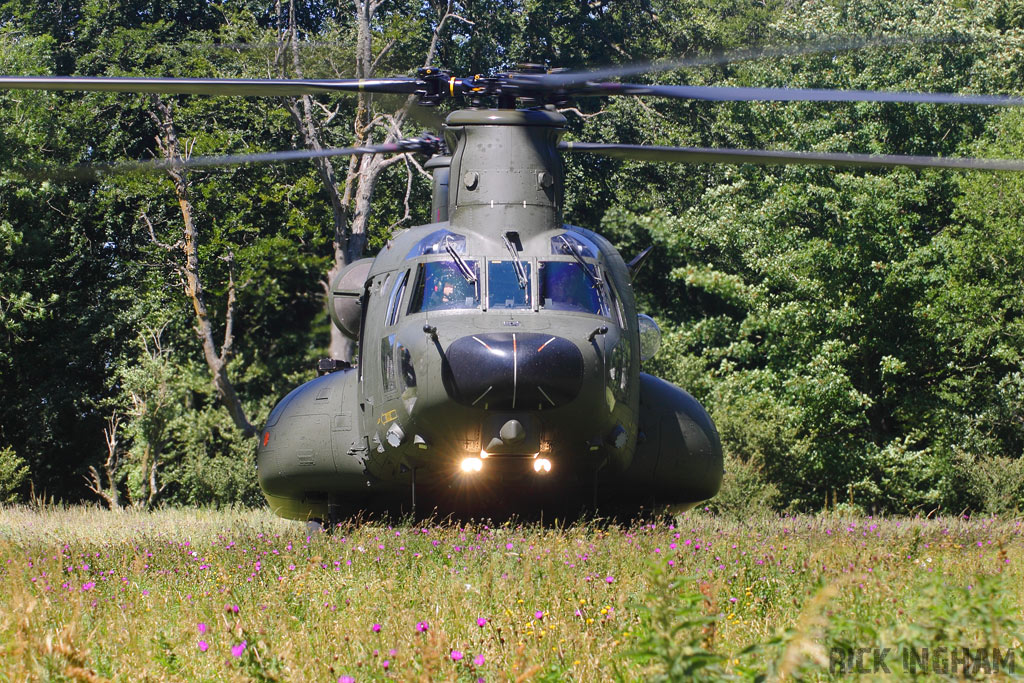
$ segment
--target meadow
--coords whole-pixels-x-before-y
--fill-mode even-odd
[[[111,512],[88,507],[0,508],[0,681],[401,680],[515,681],[770,678],[827,679],[840,672],[878,677],[910,677],[906,657],[930,679],[1024,673],[1021,520],[989,518],[874,518],[836,515],[726,519],[701,510],[628,526],[597,520],[554,529],[533,525],[446,522],[342,525],[332,534],[307,535],[304,525],[279,519],[264,510],[172,510]],[[987,657],[964,676],[962,647]]]

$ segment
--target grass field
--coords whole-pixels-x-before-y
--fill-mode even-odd
[[[871,519],[827,515],[729,520],[698,512],[629,527],[593,522],[557,529],[509,524],[352,525],[308,538],[303,525],[274,518],[268,511],[176,510],[114,513],[90,508],[15,508],[0,508],[0,680],[467,680],[645,680],[668,675],[684,681],[689,675],[824,679],[836,671],[906,677],[927,650],[930,678],[961,677],[964,647],[990,667],[1024,674],[1022,521],[1013,519]],[[986,666],[968,659],[968,669],[983,674]]]

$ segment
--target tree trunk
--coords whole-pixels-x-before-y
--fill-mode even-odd
[[[102,498],[111,510],[122,510],[118,489],[118,472],[120,464],[119,447],[117,432],[120,422],[120,417],[114,413],[108,419],[108,426],[104,429],[104,433],[108,454],[103,466],[103,477],[95,466],[90,466],[88,470],[89,474],[86,478],[88,488],[101,498]],[[106,484],[102,483],[105,477]]]
[[[228,289],[224,336],[219,353],[214,338],[214,331],[205,302],[204,290],[200,276],[197,251],[198,243],[198,231],[194,218],[194,212],[189,199],[187,170],[178,163],[182,158],[170,107],[154,94],[152,98],[155,111],[150,113],[160,129],[158,144],[164,157],[171,162],[168,173],[173,182],[183,220],[184,239],[182,248],[184,260],[181,270],[183,276],[185,292],[191,300],[196,320],[196,330],[218,399],[226,407],[236,426],[247,438],[256,435],[256,430],[247,418],[244,408],[227,373],[227,365],[232,353],[235,298],[235,285],[232,277]],[[154,459],[153,472],[154,479],[156,463]]]
[[[382,172],[395,163],[404,160],[405,155],[386,158],[379,154],[350,158],[343,189],[339,190],[337,175],[330,158],[319,158],[314,160],[323,188],[330,200],[333,220],[333,263],[323,284],[329,300],[331,283],[345,266],[363,257],[368,240],[368,228],[374,190]],[[401,136],[401,128],[412,99],[402,108],[390,114],[373,117],[370,95],[359,93],[353,125],[354,133],[353,147],[374,144],[373,132],[386,121],[385,142],[393,142]],[[356,78],[374,78],[376,62],[395,44],[389,44],[374,58],[372,21],[381,3],[370,0],[353,0],[356,17]],[[314,150],[324,149],[322,127],[333,118],[333,113],[323,122],[318,121],[311,96],[288,99],[288,108],[306,148]],[[284,77],[286,55],[290,56],[292,77],[303,78],[303,70],[298,50],[297,29],[295,22],[294,0],[289,0],[288,31],[278,33],[284,37],[278,46],[276,64],[279,76]],[[351,360],[355,345],[332,324],[329,353],[332,358]],[[449,1],[434,31],[424,64],[428,67],[434,59],[440,34],[449,18],[468,21],[451,13],[451,5]],[[281,17],[281,3],[277,1],[277,14]]]

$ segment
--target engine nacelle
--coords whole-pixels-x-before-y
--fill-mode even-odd
[[[362,311],[362,298],[366,280],[374,261],[372,258],[364,258],[351,263],[341,270],[332,283],[330,293],[329,312],[332,322],[344,335],[353,340],[358,340],[359,329]]]

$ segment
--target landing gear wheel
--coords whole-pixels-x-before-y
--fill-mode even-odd
[[[325,532],[323,521],[319,519],[311,519],[306,522],[306,527],[308,535],[312,535]]]

